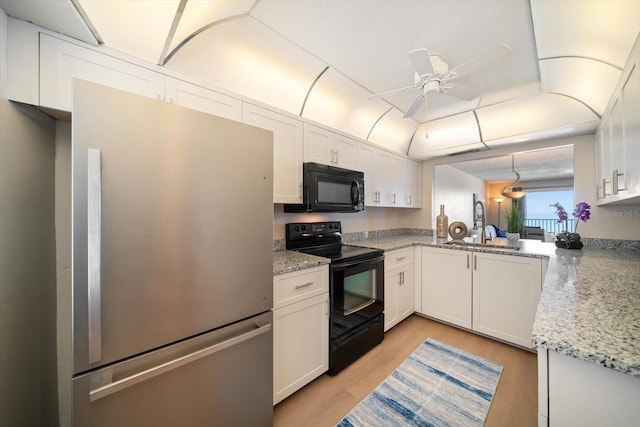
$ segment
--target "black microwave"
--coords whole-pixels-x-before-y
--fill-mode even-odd
[[[364,210],[364,173],[357,171],[316,163],[308,162],[303,164],[303,204],[284,204],[284,212],[356,212]]]

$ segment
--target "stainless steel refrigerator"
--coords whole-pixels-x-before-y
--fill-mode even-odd
[[[272,132],[165,103],[82,81],[75,81],[72,117],[72,340],[72,410],[74,426],[266,426],[272,424],[272,244],[273,216],[272,193]]]

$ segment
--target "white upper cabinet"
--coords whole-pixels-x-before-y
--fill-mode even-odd
[[[274,203],[302,203],[302,161],[303,157],[302,130],[302,122],[281,114],[247,103],[242,103],[242,122],[248,124],[273,131],[273,138],[274,168],[273,172],[274,182]]]
[[[357,141],[340,135],[325,129],[305,123],[304,128],[304,162],[313,162],[350,169],[356,169],[356,153]]]
[[[638,37],[632,50],[619,82],[609,103],[596,134],[596,156],[598,205],[602,205],[610,203],[627,204],[636,204],[640,199],[640,164],[637,160],[640,155],[640,114],[640,70],[640,37]]]
[[[357,162],[356,169],[364,172],[365,176],[365,206],[392,206],[389,188],[390,182],[390,177],[392,165],[391,160],[393,156],[389,153],[367,144],[359,144],[357,151]]]
[[[391,160],[390,187],[389,202],[390,206],[398,207],[402,207],[406,206],[406,200],[405,196],[406,192],[407,174],[407,159],[400,156],[392,155]]]
[[[182,80],[169,77],[166,77],[165,86],[165,101],[174,104],[182,106],[217,116],[237,121],[241,121],[242,113],[242,102],[238,99],[186,82]]]
[[[74,77],[133,93],[161,100],[164,98],[164,76],[158,73],[119,59],[40,33],[40,84],[39,105],[63,111],[72,111],[72,85]]]
[[[406,206],[414,208],[421,208],[421,164],[411,160],[407,160],[407,180],[405,200],[406,202]]]

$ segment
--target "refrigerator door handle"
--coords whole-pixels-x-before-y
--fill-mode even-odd
[[[88,279],[87,283],[88,317],[88,348],[89,364],[101,361],[102,356],[101,348],[102,338],[101,311],[101,150],[89,148],[87,154],[87,267]]]
[[[273,326],[269,323],[242,334],[210,346],[197,351],[153,367],[130,376],[103,386],[94,389],[89,392],[89,398],[92,402],[115,393],[142,382],[210,355],[248,340],[270,331]]]

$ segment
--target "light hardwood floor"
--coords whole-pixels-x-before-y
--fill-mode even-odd
[[[516,426],[525,427],[537,425],[537,363],[535,354],[422,317],[414,314],[386,333],[383,342],[334,377],[323,375],[274,407],[274,427],[310,426],[333,426],[393,371],[410,354],[429,337],[503,365],[504,369],[485,424],[486,427]]]

